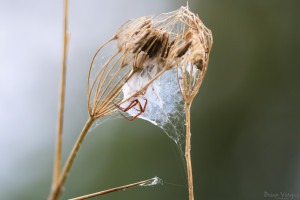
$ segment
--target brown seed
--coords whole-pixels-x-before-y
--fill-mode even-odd
[[[169,44],[169,34],[165,33],[163,34],[162,43],[162,48],[161,57],[163,58],[168,57],[166,56],[168,52],[167,52]]]
[[[155,41],[154,42],[151,46],[148,52],[149,58],[155,57],[159,50],[161,49],[162,45],[162,38],[159,36],[157,36]]]
[[[189,31],[184,35],[183,39],[186,41],[190,41],[192,37],[192,33],[193,32]]]
[[[146,31],[146,33],[136,42],[135,47],[133,51],[133,53],[135,53],[141,49],[141,48],[145,43],[146,38],[149,36],[150,32],[151,31]]]
[[[168,46],[166,50],[166,52],[163,58],[167,58],[169,54],[170,50],[174,44],[175,42],[175,38],[174,41],[173,39],[169,45],[168,43]]]
[[[150,28],[151,26],[151,20],[149,19],[147,20],[142,24],[140,28],[145,28],[143,27],[147,28]]]
[[[141,49],[142,51],[147,52],[148,55],[149,48],[150,49],[153,42],[156,38],[158,36],[155,35],[150,36],[149,38],[144,44]]]
[[[192,41],[188,41],[190,42],[184,44],[180,47],[178,48],[177,52],[177,56],[175,57],[180,57],[184,55],[185,54],[192,43]]]
[[[203,65],[204,67],[203,62],[203,60],[201,59],[199,60],[198,60],[194,63],[193,63],[201,72],[203,69]]]

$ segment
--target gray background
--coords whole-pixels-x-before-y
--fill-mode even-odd
[[[189,4],[192,11],[198,14],[207,27],[213,31],[214,42],[207,75],[192,107],[192,155],[195,190],[195,199],[252,200],[264,199],[264,192],[274,192],[300,193],[300,78],[299,47],[300,43],[299,2],[295,0],[199,0],[191,0]],[[0,181],[0,199],[8,200],[47,199],[52,176],[53,156],[57,117],[59,86],[62,55],[63,2],[57,0],[45,1],[0,0]],[[102,190],[157,176],[163,179],[164,184],[152,187],[139,187],[106,195],[97,199],[187,199],[187,187],[184,169],[175,144],[158,128],[140,119],[130,122],[124,119],[118,119],[104,124],[94,129],[88,136],[84,142],[65,185],[64,199]],[[178,9],[186,1],[156,0],[149,1],[119,0],[102,1],[90,0],[83,1],[71,0],[69,10],[69,30],[71,34],[69,47],[66,96],[63,159],[65,159],[88,116],[86,91],[87,71],[93,55],[97,48],[113,34],[121,24],[128,19],[150,14],[157,14]]]

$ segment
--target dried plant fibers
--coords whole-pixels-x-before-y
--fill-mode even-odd
[[[206,28],[197,15],[189,11],[188,7],[183,7],[173,12],[161,14],[157,16],[146,16],[128,21],[118,29],[115,35],[100,47],[93,58],[89,71],[87,88],[88,102],[88,107],[90,118],[78,139],[65,166],[59,183],[62,186],[76,154],[83,139],[94,121],[100,123],[106,119],[123,116],[132,121],[137,117],[147,120],[163,129],[177,144],[182,153],[184,145],[189,188],[189,199],[194,200],[193,193],[192,173],[190,153],[190,106],[202,82],[206,72],[212,43],[212,35],[210,30]],[[186,136],[183,132],[186,128]]]

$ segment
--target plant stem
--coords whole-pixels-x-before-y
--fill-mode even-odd
[[[186,114],[186,144],[185,153],[187,169],[188,178],[189,194],[189,200],[194,200],[193,185],[192,169],[191,158],[191,153],[190,155],[191,147],[191,140],[190,123],[190,110],[191,104],[186,102],[185,104]]]
[[[56,149],[54,161],[53,179],[52,184],[52,188],[54,188],[57,186],[59,179],[61,163],[62,142],[63,125],[64,109],[65,90],[66,76],[66,67],[67,47],[68,41],[67,24],[67,20],[68,12],[67,14],[68,8],[68,0],[65,0],[64,17],[64,34],[63,55],[62,68],[60,92],[59,111],[58,128],[57,132],[56,145]]]
[[[146,183],[150,182],[155,180],[155,178],[150,179],[146,180],[131,184],[127,185],[114,188],[102,191],[95,193],[90,194],[78,197],[70,199],[71,200],[81,200],[90,198],[98,196],[109,193],[121,190],[125,190],[124,189],[140,185]]]
[[[66,179],[74,160],[82,142],[86,135],[89,129],[95,120],[95,118],[94,118],[90,116],[90,117],[87,121],[75,144],[74,145],[72,150],[65,164],[62,172],[58,183],[56,187],[52,190],[50,195],[48,199],[51,200],[57,200],[61,194],[61,190],[63,185],[64,185]]]

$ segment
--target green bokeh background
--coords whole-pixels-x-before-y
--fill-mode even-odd
[[[192,11],[198,14],[207,27],[213,31],[214,41],[207,74],[193,105],[191,111],[192,151],[192,159],[194,180],[195,200],[256,200],[265,199],[264,192],[277,193],[281,192],[292,193],[300,193],[300,78],[299,48],[300,44],[300,22],[299,1],[295,0],[229,0],[223,1],[217,0],[203,1],[191,0],[189,4]],[[188,199],[187,184],[183,165],[177,147],[162,130],[145,121],[138,119],[129,123],[125,118],[107,122],[92,130],[84,142],[68,177],[62,199],[78,196],[158,176],[163,180],[164,184],[150,187],[138,187],[105,195],[94,199],[113,200],[141,199],[145,200],[162,199],[182,200]],[[67,87],[64,145],[64,161],[87,118],[85,84],[77,89],[83,92],[75,98],[70,91],[75,89],[70,86]],[[42,175],[29,184],[25,184],[23,189],[10,195],[12,199],[30,200],[35,199],[46,199],[51,182],[54,134],[47,145],[47,150],[30,156],[33,170],[39,167],[39,159],[47,163]],[[76,72],[72,72],[72,61],[69,62],[68,81],[86,83],[86,77],[76,77]],[[177,9],[183,2],[170,2],[170,9]],[[72,18],[75,14],[70,10],[70,28],[72,32]],[[67,105],[74,98],[78,99],[79,104]],[[70,51],[70,60],[75,56]]]

